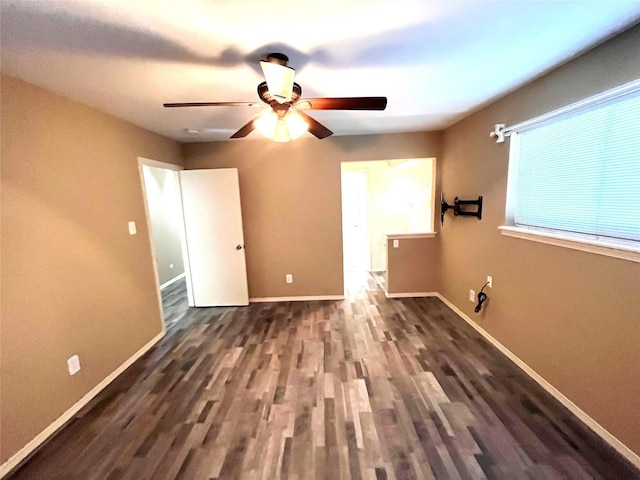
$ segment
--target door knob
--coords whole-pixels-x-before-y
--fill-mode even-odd
[[[240,250],[242,249],[242,245],[237,245],[236,248],[236,250]]]

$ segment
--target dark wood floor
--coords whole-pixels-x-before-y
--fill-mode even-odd
[[[168,333],[161,343],[108,387],[11,478],[15,480],[38,479],[299,479],[527,479],[640,478],[639,474],[437,299],[385,299],[381,275],[373,275],[348,290],[347,301],[261,303],[239,308],[187,308],[183,283],[164,291]]]

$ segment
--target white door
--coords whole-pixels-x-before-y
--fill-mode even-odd
[[[237,169],[209,169],[205,170],[184,170],[179,172],[184,215],[186,252],[188,259],[185,265],[189,305],[198,307],[217,306],[248,305],[248,293],[242,220]]]
[[[343,223],[343,245],[344,269],[348,272],[365,272],[369,270],[369,245],[366,221],[366,203],[367,177],[365,172],[342,172],[342,201]]]

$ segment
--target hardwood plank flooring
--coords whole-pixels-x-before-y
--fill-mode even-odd
[[[350,276],[346,301],[259,303],[237,308],[187,308],[184,282],[176,283],[162,293],[168,334],[158,345],[110,385],[13,475],[11,480],[46,479],[248,479],[317,480],[498,479],[639,479],[640,474],[440,301],[436,298],[386,299],[381,274],[365,276]]]

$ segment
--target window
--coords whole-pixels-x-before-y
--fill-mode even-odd
[[[502,227],[503,233],[525,233],[614,249],[631,251],[637,255],[640,251],[640,82],[634,82],[623,89],[616,89],[529,122],[511,128],[511,142],[507,207],[507,227]]]

